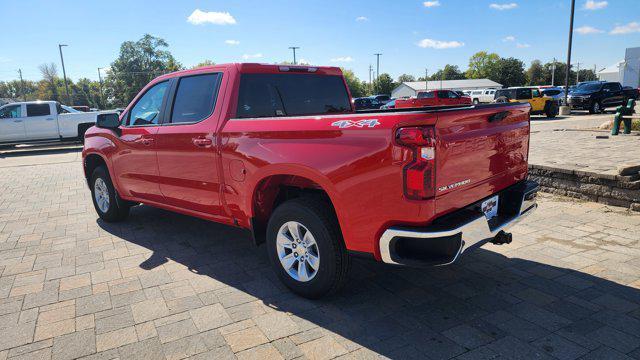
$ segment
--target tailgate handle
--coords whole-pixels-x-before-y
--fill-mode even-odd
[[[510,111],[502,111],[489,116],[488,120],[489,122],[500,121],[504,119],[510,115],[511,114]]]

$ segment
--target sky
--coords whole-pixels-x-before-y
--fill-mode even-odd
[[[176,59],[188,68],[208,58],[216,63],[239,62],[269,62],[292,61],[290,46],[298,46],[297,59],[316,65],[341,66],[353,70],[361,80],[369,80],[369,65],[376,67],[375,53],[380,53],[380,73],[390,73],[394,78],[404,73],[422,76],[426,69],[431,73],[449,63],[466,70],[470,55],[482,50],[495,52],[504,57],[516,57],[528,64],[535,58],[547,62],[553,59],[566,60],[570,7],[570,0],[440,0],[436,1],[284,0],[265,1],[253,0],[108,1],[26,0],[0,0],[4,45],[0,55],[0,80],[17,79],[17,69],[22,69],[24,79],[39,80],[39,64],[55,62],[61,74],[58,44],[68,44],[63,50],[67,76],[75,80],[82,77],[98,79],[97,67],[106,68],[117,57],[121,42],[140,39],[145,32],[165,39]],[[572,63],[580,62],[582,68],[604,68],[624,59],[624,48],[640,46],[640,0],[576,0]]]

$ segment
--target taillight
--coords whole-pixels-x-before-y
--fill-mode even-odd
[[[423,127],[408,127],[398,129],[396,133],[396,142],[401,146],[412,149],[413,159],[403,168],[404,188],[404,193],[408,198],[418,200],[430,198],[435,196],[435,148],[436,144],[435,129],[432,125]]]

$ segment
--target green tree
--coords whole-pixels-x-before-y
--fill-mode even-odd
[[[415,77],[413,75],[407,74],[403,74],[399,76],[397,82],[400,83],[408,82],[412,82],[416,81]]]
[[[119,57],[111,65],[110,69],[108,70],[104,88],[106,97],[114,106],[124,106],[129,103],[140,90],[150,81],[157,76],[182,69],[182,65],[176,61],[172,54],[167,49],[169,44],[164,40],[145,33],[139,41],[126,41],[121,44]]]
[[[199,68],[199,67],[212,66],[216,64],[216,63],[211,60],[207,59],[203,61],[192,67],[192,69]]]
[[[367,89],[364,83],[358,79],[352,70],[342,68],[342,72],[352,97],[362,97],[367,95]]]
[[[447,64],[444,69],[440,69],[434,73],[429,77],[429,80],[459,80],[467,78],[464,73],[460,71],[457,65],[453,65]]]
[[[539,85],[545,85],[545,69],[542,64],[540,60],[533,60],[529,68],[526,73],[527,80],[527,84],[532,86]]]
[[[555,74],[554,85],[559,86],[564,86],[565,82],[566,72],[566,63],[560,62],[555,62]],[[545,84],[551,84],[552,82],[553,62],[549,62],[544,65],[545,71]],[[576,78],[576,74],[574,70],[570,70],[569,81],[569,85],[574,85]]]
[[[24,99],[29,100],[35,100],[38,87],[34,81],[26,80],[22,82],[19,80],[6,81],[0,81],[0,98],[8,98],[16,100],[20,100]]]
[[[41,100],[47,100],[60,101],[59,92],[58,90],[59,86],[60,79],[58,78],[56,65],[53,63],[45,64],[40,64],[39,69],[41,73],[42,79],[39,83],[39,87],[38,94]]]
[[[489,78],[490,74],[495,74],[498,61],[500,60],[500,56],[495,53],[488,53],[485,51],[480,51],[471,56],[468,69],[466,72],[466,77],[472,79]]]
[[[598,80],[598,78],[595,72],[591,69],[583,69],[579,70],[579,80],[580,82],[587,81],[593,81]]]
[[[521,60],[511,57],[507,58],[500,58],[497,63],[494,73],[489,75],[490,79],[508,87],[511,86],[521,86],[525,84],[526,80],[524,69],[524,64]]]
[[[376,94],[385,94],[390,95],[392,91],[396,86],[396,85],[390,75],[386,73],[382,73],[376,78],[373,83],[373,92]]]

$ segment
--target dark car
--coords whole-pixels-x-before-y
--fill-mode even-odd
[[[628,99],[638,97],[633,88],[623,88],[619,82],[590,81],[581,83],[574,89],[569,92],[568,103],[572,109],[588,110],[591,114],[603,112],[607,108],[626,104]]]
[[[354,98],[353,101],[356,110],[361,110],[380,109],[380,107],[385,104],[380,102],[376,99],[372,97],[363,97],[361,98]]]
[[[391,98],[389,95],[379,94],[378,95],[374,95],[369,98],[371,98],[376,100],[383,105],[387,103],[387,102],[391,100]]]
[[[551,97],[558,101],[559,105],[564,105],[564,101],[565,93],[564,89],[560,87],[555,87],[553,88],[549,88],[541,89],[541,91],[543,95]]]
[[[386,102],[384,105],[382,105],[380,109],[393,109],[395,108],[395,104],[396,100],[397,99],[393,98],[389,100],[391,101]]]

